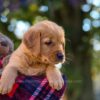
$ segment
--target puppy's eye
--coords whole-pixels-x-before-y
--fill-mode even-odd
[[[44,43],[47,45],[51,45],[52,43],[52,41],[48,41]]]

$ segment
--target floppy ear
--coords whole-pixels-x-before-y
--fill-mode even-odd
[[[33,28],[30,28],[25,34],[23,40],[24,43],[29,50],[31,50],[32,54],[36,55],[34,56],[38,56],[38,55],[40,52],[40,32],[36,32]]]

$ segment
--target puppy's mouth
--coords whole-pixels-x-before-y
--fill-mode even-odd
[[[58,51],[57,53],[56,51],[54,55],[51,55],[50,60],[52,62],[55,64],[64,63],[65,61],[65,57],[64,53]]]
[[[65,61],[66,60],[58,61],[60,60],[56,60],[55,59],[54,64],[64,63]]]
[[[45,56],[42,60],[45,64],[49,64],[54,65],[55,64],[64,63],[65,61],[64,57],[62,60],[60,60],[55,57],[51,59],[46,57]]]

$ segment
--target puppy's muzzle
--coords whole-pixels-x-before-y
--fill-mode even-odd
[[[57,60],[59,61],[63,61],[64,59],[64,55],[60,52],[59,51],[56,55]]]

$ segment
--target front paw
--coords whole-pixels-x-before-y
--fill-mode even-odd
[[[51,87],[55,89],[59,90],[63,87],[64,83],[62,76],[59,70],[57,69],[49,69],[46,74],[47,74],[47,78]]]
[[[10,81],[12,80],[4,79],[0,79],[0,92],[1,94],[5,94],[10,92],[13,86],[14,82]]]

